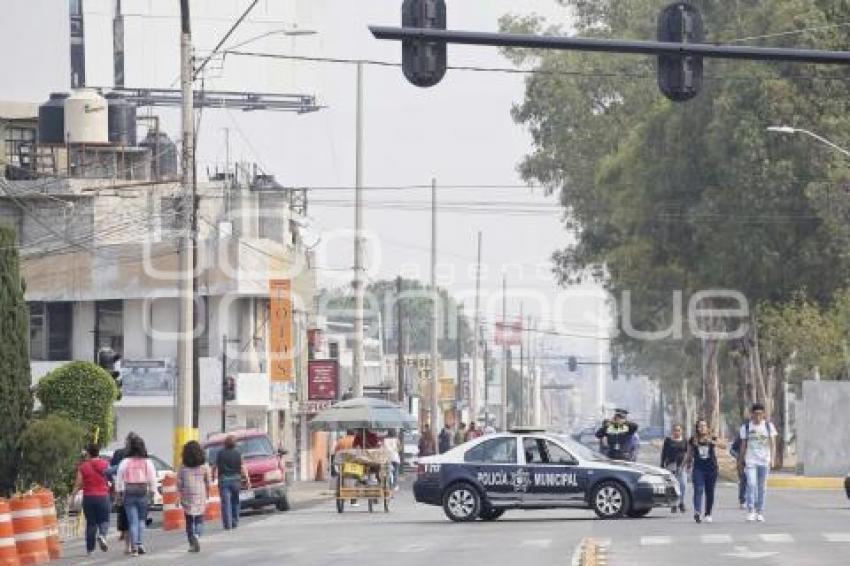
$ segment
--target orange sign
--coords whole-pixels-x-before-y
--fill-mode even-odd
[[[269,349],[270,367],[270,378],[271,382],[290,381],[294,380],[293,345],[293,315],[291,289],[291,281],[287,279],[273,279],[269,281],[270,287]]]
[[[455,382],[453,378],[449,377],[439,377],[439,400],[444,401],[455,400]]]

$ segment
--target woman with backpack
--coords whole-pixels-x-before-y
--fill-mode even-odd
[[[182,455],[182,466],[179,471],[177,479],[177,485],[185,517],[186,531],[191,552],[200,552],[200,538],[203,532],[204,515],[209,492],[210,478],[210,471],[205,462],[204,451],[198,442],[193,440],[186,443],[183,448]]]
[[[133,556],[145,554],[143,539],[149,505],[157,486],[157,479],[155,467],[148,457],[144,441],[141,437],[136,436],[129,439],[126,456],[119,465],[116,475],[116,489],[119,500],[123,503],[128,521],[131,550]]]
[[[711,524],[715,493],[715,489],[719,470],[715,448],[725,448],[725,444],[712,435],[707,420],[701,419],[696,422],[696,431],[689,441],[686,459],[686,468],[691,471],[694,491],[694,520],[699,524],[703,519],[703,496],[705,500],[705,511],[704,520]]]

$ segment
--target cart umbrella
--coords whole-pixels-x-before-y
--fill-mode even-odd
[[[310,429],[324,431],[333,431],[355,429],[383,430],[388,429],[403,429],[412,430],[418,428],[418,423],[416,419],[401,407],[391,402],[380,399],[361,397],[340,402],[317,414],[309,423]]]

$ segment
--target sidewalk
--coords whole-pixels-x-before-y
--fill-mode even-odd
[[[327,481],[299,481],[294,483],[290,486],[289,493],[289,500],[292,510],[311,507],[325,501],[333,499],[335,494],[330,488],[330,483]]]

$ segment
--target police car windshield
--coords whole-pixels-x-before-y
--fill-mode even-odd
[[[607,459],[602,455],[593,451],[585,446],[577,442],[566,436],[560,435],[553,435],[566,449],[574,455],[584,460],[602,461]]]

